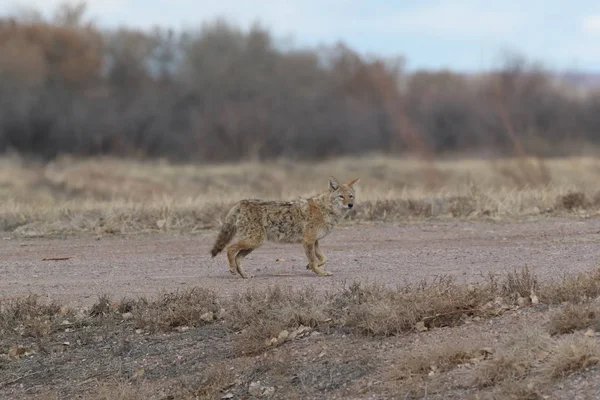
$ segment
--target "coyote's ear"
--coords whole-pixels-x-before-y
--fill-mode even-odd
[[[329,185],[331,189],[335,191],[336,190],[339,188],[339,182],[332,176],[330,176],[329,179]]]
[[[359,183],[360,179],[361,178],[356,178],[358,179],[353,180],[348,183],[348,186],[352,187],[354,185],[358,183]]]

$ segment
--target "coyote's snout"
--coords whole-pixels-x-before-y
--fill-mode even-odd
[[[287,243],[302,243],[308,260],[307,267],[320,276],[328,276],[332,274],[321,269],[326,262],[326,258],[319,246],[319,240],[327,236],[346,213],[355,205],[355,186],[360,180],[356,179],[346,184],[340,184],[335,178],[329,177],[329,190],[319,195],[310,198],[287,202],[252,200],[243,200],[234,205],[228,213],[211,252],[212,258],[220,253],[233,239],[237,235],[239,240],[226,248],[230,272],[246,278],[251,277],[243,271],[241,264],[243,258],[257,248],[266,240]]]

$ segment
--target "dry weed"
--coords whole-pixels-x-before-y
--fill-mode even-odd
[[[493,400],[499,400],[503,399],[510,400],[540,400],[544,398],[535,382],[531,381],[519,381],[507,380],[496,389],[493,392]]]
[[[542,372],[545,377],[549,379],[560,379],[574,373],[582,371],[589,367],[594,366],[600,363],[600,345],[596,338],[582,337],[571,337],[558,344],[552,351],[548,360],[542,368]]]
[[[522,380],[529,374],[531,370],[545,359],[552,344],[549,338],[541,330],[535,329],[510,336],[490,359],[478,364],[471,376],[472,385],[479,388],[483,388]]]
[[[212,323],[218,318],[220,311],[219,302],[216,295],[213,291],[201,288],[192,288],[192,289],[180,291],[172,293],[165,293],[159,296],[156,300],[150,301],[143,299],[128,305],[129,311],[134,319],[136,328],[151,332],[163,332],[172,330],[179,327],[195,327],[200,325]]]
[[[559,304],[568,302],[574,304],[587,302],[600,296],[600,269],[595,269],[589,272],[565,276],[546,283],[538,289],[538,295],[540,300],[548,304]]]
[[[236,352],[243,354],[253,354],[286,340],[285,338],[278,339],[283,331],[290,332],[301,326],[312,327],[327,325],[330,320],[325,309],[328,305],[326,295],[316,295],[310,288],[300,291],[275,287],[264,291],[250,290],[242,295],[238,295],[226,308],[226,323],[234,330],[240,332],[235,341]]]
[[[58,315],[66,319],[73,311],[62,307],[58,304],[53,302],[48,304],[43,303],[39,301],[39,297],[35,295],[31,295],[27,297],[0,302],[0,336],[4,335],[8,336],[17,334],[26,337],[40,338],[49,335],[52,331],[52,322]]]
[[[554,312],[551,316],[548,327],[548,330],[551,335],[560,335],[570,333],[593,326],[597,328],[600,322],[600,316],[597,305],[587,304],[577,304],[573,305],[569,304],[563,308]]]
[[[443,343],[411,350],[402,355],[399,360],[398,367],[390,373],[390,378],[396,380],[403,380],[426,375],[446,372],[461,365],[477,360],[482,360],[488,355],[485,348],[475,343],[459,342],[453,342],[451,343]]]
[[[494,299],[494,289],[488,285],[484,285],[469,287],[458,285],[449,277],[442,277],[430,282],[424,282],[418,287],[409,286],[399,291],[392,291],[381,286],[354,284],[338,298],[337,307],[347,310],[344,316],[344,325],[358,330],[366,334],[381,335],[391,335],[418,329],[427,329],[434,327],[456,325],[466,315],[473,315],[485,312],[479,308]]]

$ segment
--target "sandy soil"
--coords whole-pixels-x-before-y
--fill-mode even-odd
[[[212,260],[208,252],[214,240],[214,233],[198,236],[151,236],[53,239],[0,239],[0,300],[32,293],[72,305],[90,305],[103,293],[118,299],[125,297],[151,296],[163,290],[171,291],[192,286],[210,287],[225,295],[257,287],[272,285],[314,286],[320,289],[331,289],[357,280],[381,282],[391,286],[447,274],[455,276],[461,281],[473,282],[490,273],[500,274],[526,265],[542,278],[589,270],[600,264],[600,219],[552,219],[529,222],[430,222],[411,225],[362,225],[337,228],[321,245],[328,258],[327,270],[333,273],[333,277],[319,278],[305,268],[306,263],[301,246],[267,243],[248,257],[244,269],[256,277],[248,280],[233,277],[228,270],[224,253]],[[43,258],[71,257],[60,261],[43,261]]]

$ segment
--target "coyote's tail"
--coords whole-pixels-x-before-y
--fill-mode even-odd
[[[217,237],[215,244],[211,250],[211,254],[213,258],[221,252],[233,238],[236,232],[236,224],[237,216],[239,212],[239,205],[235,205],[228,213]]]

